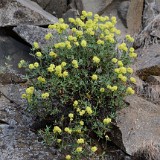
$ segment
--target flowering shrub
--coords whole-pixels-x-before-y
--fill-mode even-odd
[[[35,57],[36,62],[29,64],[23,60],[18,64],[19,68],[25,67],[27,72],[27,77],[31,85],[26,89],[26,93],[22,94],[22,98],[25,98],[28,102],[30,112],[31,111],[36,115],[44,119],[51,116],[53,120],[53,125],[40,132],[46,142],[51,145],[58,145],[60,149],[66,153],[65,157],[67,160],[74,159],[80,159],[86,155],[90,159],[101,155],[96,155],[98,148],[97,144],[94,138],[95,136],[98,140],[105,137],[108,138],[107,133],[111,130],[110,127],[111,122],[115,115],[116,110],[124,106],[123,97],[129,94],[134,94],[134,90],[128,85],[137,81],[132,77],[133,69],[129,67],[130,61],[138,55],[134,52],[134,48],[129,48],[127,45],[135,40],[129,35],[127,35],[125,41],[121,44],[117,44],[116,37],[121,34],[120,30],[115,28],[116,18],[114,17],[109,18],[108,16],[103,17],[96,14],[94,15],[90,12],[83,11],[81,17],[74,19],[69,17],[70,26],[64,23],[61,18],[58,23],[49,26],[50,29],[56,30],[59,36],[59,42],[42,49],[37,42],[34,42],[34,46],[31,55]],[[49,33],[44,37],[46,41],[53,42],[53,35]]]

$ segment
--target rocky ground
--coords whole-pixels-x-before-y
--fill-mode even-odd
[[[160,146],[160,44],[160,0],[132,0],[128,1],[118,0],[58,0],[45,0],[47,1],[39,0],[1,0],[0,5],[0,89],[0,160],[42,160],[59,159],[57,151],[53,148],[44,146],[39,140],[37,135],[31,131],[30,126],[34,122],[34,117],[30,114],[24,111],[26,107],[20,97],[21,92],[25,89],[25,81],[22,79],[24,72],[17,69],[17,63],[22,59],[29,61],[33,61],[29,54],[33,41],[40,41],[41,44],[44,44],[43,37],[48,32],[47,25],[58,21],[57,17],[63,17],[65,20],[68,17],[76,17],[83,9],[104,15],[113,15],[117,17],[117,28],[121,29],[122,33],[121,39],[118,41],[122,41],[125,34],[128,33],[134,35],[136,40],[133,46],[137,49],[138,57],[133,66],[137,78],[136,91],[136,95],[125,98],[129,105],[128,107],[118,111],[117,124],[113,133],[112,138],[113,143],[117,146],[117,152],[114,151],[114,155],[109,156],[107,159],[116,160],[131,159],[130,155],[141,153],[136,151],[144,151],[146,146],[150,146],[147,152],[154,152],[153,146]],[[156,151],[153,160],[159,160],[160,155],[160,151]]]

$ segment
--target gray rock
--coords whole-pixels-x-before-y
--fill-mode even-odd
[[[131,35],[139,33],[141,31],[142,25],[142,18],[143,12],[144,0],[131,0],[127,15],[127,21],[128,33],[133,34]]]
[[[78,11],[80,15],[81,13],[84,9],[84,7],[82,1],[83,0],[71,0],[71,3],[67,6],[71,9],[75,9],[78,10]]]
[[[117,10],[118,15],[119,17],[122,21],[125,27],[127,27],[127,16],[128,10],[130,3],[130,1],[123,1],[125,2],[121,2]]]
[[[152,143],[159,145],[160,143],[160,136],[159,138],[160,132],[160,127],[159,129],[160,123],[160,106],[152,103],[146,100],[135,95],[126,98],[126,103],[127,101],[130,105],[126,108],[125,108],[118,112],[118,115],[116,119],[117,125],[119,129],[120,133],[116,132],[113,137],[112,141],[122,149],[126,152],[131,155],[139,149]],[[120,140],[122,136],[122,142],[118,141]]]
[[[38,5],[36,3],[29,0],[1,0],[0,11],[0,25],[1,27],[10,26],[16,26],[22,24],[42,25],[46,25],[51,24],[57,22],[57,18],[53,16],[45,11]]]
[[[48,40],[47,42],[44,38],[47,33],[51,33],[53,34],[53,38],[55,41],[55,43],[57,39],[57,35],[56,31],[45,28],[39,27],[40,26],[26,25],[20,25],[18,26],[14,28],[13,27],[13,31],[14,31],[23,39],[28,43],[31,45],[33,45],[33,42],[38,42],[40,46],[40,48],[46,47],[45,46],[50,44]],[[53,41],[51,42],[52,44],[53,46]]]
[[[148,24],[136,38],[134,45],[136,48],[146,46],[152,45],[156,43],[160,43],[160,14],[158,15],[154,18],[153,18],[151,22],[148,23]]]
[[[3,122],[7,122],[9,124],[0,123],[0,160],[51,160],[55,159],[54,160],[58,159],[56,155],[55,156],[56,150],[53,148],[49,148],[43,144],[44,143],[38,141],[38,136],[30,130],[29,126],[33,121],[33,119],[30,114],[26,112],[22,114],[22,111],[26,108],[22,108],[24,107],[24,103],[21,99],[20,96],[24,88],[19,85],[0,85],[0,91],[4,93],[11,99],[15,101],[16,103],[21,104],[23,103],[23,106],[17,106],[13,103],[11,103],[3,96],[0,97],[0,117]]]
[[[46,11],[52,14],[54,14],[59,18],[61,18],[63,14],[67,11],[67,0],[31,0],[34,1],[38,4]]]
[[[147,82],[150,84],[155,85],[160,85],[160,76],[154,76],[152,75],[148,77],[146,81]]]
[[[93,12],[94,14],[97,13],[102,14],[105,10],[107,6],[111,4],[113,0],[82,0],[82,3],[84,7],[84,10]]]
[[[74,19],[78,17],[79,15],[79,14],[78,10],[74,9],[70,9],[64,14],[63,14],[62,18],[64,19],[65,23],[66,23],[70,22],[68,20],[68,18],[74,18]]]
[[[141,55],[137,58],[137,62],[135,64],[136,68],[136,72],[139,77],[144,80],[146,80],[148,76],[152,75],[159,76],[160,74],[160,45],[157,44],[149,46],[149,48],[145,49],[143,49],[140,51]]]
[[[158,0],[145,0],[145,5],[143,13],[143,28],[145,28],[148,24],[148,23],[152,21],[154,17],[155,18],[160,12],[160,1]]]
[[[0,66],[0,70],[1,78],[0,78],[3,82],[4,81],[6,80],[2,78],[3,73],[4,74],[10,74],[10,75],[8,78],[6,77],[9,82],[12,78],[12,80],[15,79],[13,75],[15,73],[24,73],[20,71],[17,66],[19,62],[21,59],[25,59],[27,61],[31,61],[33,60],[31,56],[29,54],[30,50],[30,46],[26,45],[22,40],[23,39],[18,39],[18,37],[14,35],[14,33],[13,31],[9,29],[1,28],[0,31]],[[10,80],[9,79],[10,76]]]

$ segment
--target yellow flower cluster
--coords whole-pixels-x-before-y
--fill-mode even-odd
[[[53,72],[55,68],[55,65],[53,64],[49,64],[51,65],[47,68],[48,72]]]
[[[49,40],[54,36],[50,33],[49,33],[45,35],[45,39],[48,40]]]
[[[118,48],[119,49],[123,51],[127,52],[128,50],[126,43],[123,43],[119,45]]]
[[[18,68],[22,68],[23,66],[26,62],[23,60],[21,60],[18,64]]]
[[[100,59],[96,56],[94,56],[92,60],[93,60],[93,62],[98,64],[100,61]]]
[[[60,127],[56,126],[54,126],[53,131],[55,133],[59,133],[59,135],[62,131]]]
[[[134,38],[129,35],[126,35],[126,40],[130,42],[134,42]]]
[[[64,131],[68,133],[69,134],[71,134],[72,133],[72,129],[68,128],[70,127],[65,127]]]
[[[105,118],[103,121],[104,124],[107,125],[110,123],[111,123],[111,118]]]
[[[115,91],[117,91],[118,87],[116,86],[107,85],[107,89],[108,89],[114,92]]]
[[[135,93],[135,91],[130,87],[128,87],[126,91],[127,94],[131,94],[131,95]]]
[[[77,60],[73,60],[72,63],[72,64],[74,68],[78,68],[78,61]]]
[[[36,52],[36,56],[39,58],[43,57],[42,56],[42,53],[40,52]]]
[[[33,44],[33,48],[36,49],[40,48],[39,47],[39,46],[38,42],[34,42]]]
[[[91,76],[92,80],[96,81],[98,78],[99,77],[95,74],[94,74]]]
[[[66,155],[65,159],[67,160],[71,160],[71,155]]]
[[[84,139],[82,138],[81,138],[77,140],[78,145],[79,144],[83,144],[84,143]]]
[[[73,104],[74,107],[77,107],[78,105],[78,101],[76,99]]]
[[[77,147],[75,151],[79,153],[80,152],[82,152],[82,147]]]
[[[70,121],[72,121],[74,117],[74,114],[73,113],[69,113],[68,116],[70,119]]]
[[[68,24],[63,23],[63,19],[61,19],[60,18],[59,23],[54,23],[56,24],[50,25],[47,27],[50,29],[55,29],[60,35],[63,31],[67,31],[65,30],[69,27]]]
[[[92,146],[94,147],[91,147],[91,151],[94,152],[96,152],[98,148],[96,146]]]
[[[86,112],[90,115],[93,113],[92,108],[88,106],[86,108]]]
[[[42,93],[41,95],[42,99],[47,99],[49,97],[49,93],[45,92],[47,93]]]
[[[37,79],[39,82],[44,83],[46,82],[45,78],[44,78],[41,76],[40,75]]]
[[[57,56],[58,55],[54,52],[52,50],[49,54],[50,57],[56,58]]]

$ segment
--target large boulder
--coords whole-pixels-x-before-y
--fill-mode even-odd
[[[31,0],[34,1],[42,7],[43,9],[52,14],[55,14],[58,18],[62,17],[62,16],[67,10],[67,0]]]
[[[4,86],[0,84],[0,90],[5,96],[1,95],[0,100],[0,154],[0,160],[51,160],[55,160],[60,159],[55,155],[56,151],[53,147],[50,147],[50,149],[41,142],[38,141],[38,136],[30,130],[30,129],[29,125],[33,122],[33,118],[28,113],[23,111],[24,108],[24,104],[22,100],[20,97],[21,97],[21,92],[25,89],[19,85],[6,85]],[[16,103],[10,103],[8,99],[6,97],[7,97],[11,100],[12,100]],[[23,104],[23,105],[19,107],[19,104]]]
[[[118,7],[117,12],[117,13],[119,17],[123,23],[126,28],[127,26],[127,15],[130,3],[130,1],[123,1],[123,3],[122,1]]]
[[[136,48],[150,45],[157,43],[160,43],[160,14],[158,15],[154,18],[152,18],[152,19],[148,24],[137,37],[135,41],[134,45]]]
[[[145,5],[143,13],[143,27],[145,27],[149,24],[148,23],[152,21],[152,19],[156,17],[160,12],[160,1],[158,0],[145,0]]]
[[[131,0],[127,15],[127,23],[128,31],[130,34],[134,34],[139,32],[141,31],[142,23],[142,16],[143,12],[144,0]]]
[[[11,26],[16,26],[22,24],[42,25],[46,25],[54,23],[58,21],[57,18],[43,10],[38,4],[29,0],[1,0],[0,5],[0,27]]]
[[[84,10],[93,12],[94,14],[97,13],[102,14],[105,10],[107,6],[111,4],[113,0],[82,0],[82,5],[83,3]]]
[[[38,26],[28,25],[20,25],[18,26],[14,28],[13,27],[13,31],[14,31],[23,39],[28,43],[31,45],[33,45],[33,42],[38,42],[40,46],[40,48],[42,48],[49,44],[50,41],[46,41],[45,39],[45,35],[48,33],[52,33],[53,34],[53,38],[55,42],[58,40],[57,33],[55,30],[47,29],[48,28],[43,28]],[[53,41],[51,43],[53,46]]]
[[[150,46],[147,48],[143,48],[145,49],[140,50],[140,54],[138,58],[137,57],[137,62],[135,64],[136,68],[136,72],[139,77],[143,80],[146,80],[148,76],[152,75],[159,76],[160,74],[160,46],[159,44],[155,44]]]
[[[143,147],[149,145],[153,142],[156,146],[160,144],[160,136],[159,138],[160,132],[160,106],[152,103],[142,98],[135,95],[126,98],[126,102],[130,104],[127,108],[125,108],[118,112],[118,115],[116,119],[117,125],[119,131],[118,133],[116,129],[116,134],[112,133],[114,135],[112,141],[123,150],[129,154],[131,155],[138,150]]]

